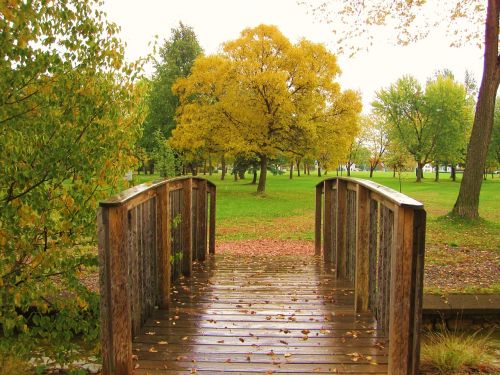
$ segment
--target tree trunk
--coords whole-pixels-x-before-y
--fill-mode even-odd
[[[435,182],[439,182],[439,176],[440,178],[439,171],[439,165],[436,161],[435,166]]]
[[[351,175],[351,166],[352,165],[348,164],[346,165],[347,175],[349,178]]]
[[[370,165],[370,173],[369,177],[372,178],[373,176],[373,171],[374,173],[375,166]]]
[[[318,163],[318,177],[321,177],[321,170],[320,163]]]
[[[303,166],[304,164],[304,169],[303,174],[306,175],[307,173],[308,168],[308,164],[304,162]]]
[[[456,180],[456,168],[454,164],[451,165],[451,169],[450,178],[455,182]]]
[[[419,161],[417,164],[416,177],[416,182],[420,182],[422,181],[423,171],[423,163]]]
[[[260,172],[259,181],[257,189],[257,193],[261,194],[266,192],[265,191],[267,173],[267,167],[268,161],[267,156],[261,154],[260,159]]]
[[[297,176],[299,177],[301,176],[300,165],[300,161],[298,158],[296,162]]]
[[[225,157],[223,154],[221,157],[221,180],[224,180],[226,173],[226,166]]]
[[[233,173],[232,173],[234,176],[234,181],[237,182],[238,180],[238,174],[236,170],[234,169],[233,168]]]
[[[210,153],[208,159],[209,177],[210,176],[212,176],[213,170],[211,155]]]
[[[208,174],[207,173],[207,160],[205,159],[204,161],[203,174],[204,175]]]
[[[290,165],[289,178],[292,179],[293,177],[293,172],[294,164],[293,161]]]
[[[257,180],[257,169],[258,168],[254,167],[253,172],[253,178],[251,183],[252,185],[256,184]]]
[[[310,176],[310,166],[311,165],[307,164],[307,175]]]
[[[396,167],[394,167],[393,170],[393,178],[397,177],[396,176]]]
[[[496,0],[488,0],[485,33],[485,49],[483,73],[470,140],[467,148],[466,165],[463,176],[458,197],[452,212],[461,217],[473,219],[478,217],[479,198],[482,182],[482,173],[485,166],[487,151],[491,138],[493,123],[496,94],[500,80],[500,64],[498,54],[498,38],[500,2]]]
[[[247,171],[243,170],[240,170],[238,173],[240,179],[245,179],[245,172]]]

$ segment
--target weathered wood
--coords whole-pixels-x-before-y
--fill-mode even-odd
[[[387,361],[386,336],[379,330],[370,314],[356,314],[354,310],[354,294],[349,282],[335,279],[334,271],[319,258],[263,257],[248,257],[224,255],[216,255],[207,262],[194,265],[192,278],[179,279],[173,286],[174,290],[171,307],[168,311],[157,310],[143,328],[142,334],[134,341],[134,353],[138,359],[134,364],[145,373],[165,370],[180,373],[194,372],[211,374],[223,372],[264,374],[269,371],[301,373],[328,373],[387,374]],[[266,293],[257,293],[255,287],[260,285],[268,289]],[[299,259],[301,267],[296,266]]]
[[[356,198],[356,191],[348,188],[347,193],[347,200],[346,223],[346,276],[349,280],[354,281],[355,277],[355,271],[356,262],[355,264],[356,248],[356,233],[357,221]]]
[[[198,190],[198,208],[197,213],[198,219],[197,224],[198,248],[198,254],[197,261],[205,261],[207,253],[207,180],[200,180]]]
[[[321,253],[321,238],[322,216],[322,197],[324,184],[322,183],[316,186],[315,207],[315,255],[320,257]]]
[[[378,232],[379,224],[378,217],[379,219],[378,210],[378,202],[374,200],[370,199],[370,203],[369,234],[369,246],[368,250],[369,254],[369,307],[372,311],[376,311],[377,291],[377,271],[378,267],[377,265],[378,243]]]
[[[413,210],[413,258],[413,273],[414,284],[412,288],[412,299],[414,303],[412,307],[412,319],[413,325],[410,332],[411,338],[411,360],[410,364],[411,374],[418,374],[420,358],[420,335],[422,320],[423,294],[424,265],[425,255],[425,242],[426,220],[426,213],[423,209]]]
[[[356,208],[357,214],[356,240],[355,295],[355,306],[356,312],[364,312],[368,310],[369,300],[369,256],[370,252],[368,251],[370,244],[370,207],[369,190],[358,184]]]
[[[401,207],[394,215],[395,226],[399,229],[393,232],[394,237],[391,258],[391,279],[390,298],[389,337],[391,344],[389,350],[389,368],[392,373],[399,371],[406,373],[410,373],[413,351],[411,350],[412,340],[410,343],[410,327],[413,328],[411,305],[410,299],[412,286],[412,273],[414,258],[412,253],[413,249],[413,210],[407,208]]]
[[[332,181],[325,181],[324,186],[324,195],[323,218],[323,256],[325,260],[331,260],[333,251],[332,245],[332,196],[334,191],[332,189]]]
[[[129,284],[131,308],[132,330],[132,334],[134,335],[138,334],[141,326],[140,296],[139,277],[138,235],[137,222],[137,215],[138,207],[128,210],[128,238],[129,246],[128,244],[129,268]]]
[[[157,206],[156,210],[157,214],[157,233],[158,271],[159,281],[158,294],[159,298],[158,302],[159,306],[164,308],[168,307],[170,291],[170,254],[169,217],[169,199],[168,184],[165,184],[157,188]]]
[[[191,233],[192,239],[191,243],[192,251],[192,261],[198,261],[198,227],[199,226],[198,219],[198,201],[199,193],[198,188],[195,188],[194,185],[195,180],[193,180],[193,183],[191,195]]]
[[[124,375],[132,373],[131,320],[128,281],[128,263],[127,212],[126,207],[109,207],[101,210],[98,219],[98,225],[104,229],[99,229],[99,254],[102,261],[100,274],[101,278],[100,284],[101,288],[101,324],[103,363],[103,371],[108,374]]]
[[[337,258],[336,260],[337,278],[346,278],[347,274],[347,260],[346,237],[347,215],[347,188],[345,180],[337,180],[337,223],[336,227],[337,249],[336,254]]]
[[[182,261],[182,272],[184,276],[190,276],[192,273],[192,263],[193,259],[192,248],[192,179],[187,179],[183,181],[183,195],[182,224],[182,246],[183,250]]]
[[[377,291],[377,306],[376,313],[377,319],[381,327],[387,332],[389,328],[391,285],[391,275],[392,271],[391,262],[394,246],[394,228],[396,224],[394,218],[394,212],[382,205],[381,206],[379,212],[379,224],[380,222],[379,239],[378,268]]]
[[[211,184],[209,185],[210,199],[210,204],[209,235],[209,254],[215,254],[215,234],[216,212],[216,189],[215,185]]]

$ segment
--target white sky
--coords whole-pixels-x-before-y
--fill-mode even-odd
[[[171,29],[178,26],[180,21],[194,29],[200,43],[206,54],[216,53],[221,43],[238,38],[239,34],[244,28],[257,26],[262,23],[275,25],[293,42],[303,38],[324,44],[333,51],[334,37],[329,26],[320,23],[294,0],[140,0],[105,0],[104,10],[108,13],[109,19],[122,27],[121,37],[127,44],[127,55],[131,60],[151,53],[148,43],[157,35],[161,41],[169,38]],[[339,63],[342,73],[339,80],[343,88],[355,89],[362,93],[364,107],[363,112],[368,113],[376,90],[386,87],[405,74],[412,74],[423,83],[437,70],[446,68],[452,70],[456,79],[463,82],[466,69],[470,71],[479,85],[482,69],[482,51],[476,47],[451,48],[447,39],[434,36],[415,44],[405,47],[395,46],[383,42],[372,48],[366,53],[359,53],[353,58],[339,57]]]

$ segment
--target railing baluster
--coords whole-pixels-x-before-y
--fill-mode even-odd
[[[337,241],[336,262],[337,278],[344,279],[347,277],[347,258],[346,237],[347,215],[347,181],[338,179],[337,182],[337,215],[336,213],[337,220],[336,225],[337,223],[336,233]]]
[[[101,326],[103,361],[103,373],[108,374],[124,375],[132,373],[132,351],[131,322],[128,283],[127,228],[127,209],[124,205],[116,207],[102,208],[98,216],[99,252],[99,257],[101,262],[100,281],[101,290],[104,294],[101,300]]]
[[[324,183],[316,185],[315,213],[315,255],[320,256],[321,254],[321,243],[322,243],[321,239],[322,217],[322,198]]]
[[[369,191],[365,188],[359,185],[358,184],[356,208],[357,217],[356,240],[356,256],[355,289],[355,306],[356,312],[364,312],[368,310],[369,300],[369,268],[370,263],[369,258],[370,252],[365,250],[369,249],[370,239],[370,204]]]

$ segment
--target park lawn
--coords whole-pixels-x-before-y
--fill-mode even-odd
[[[448,174],[442,174],[440,182],[434,182],[434,174],[426,174],[423,183],[416,183],[414,173],[402,173],[401,180],[393,177],[391,172],[375,172],[373,181],[392,188],[402,192],[422,202],[427,212],[426,255],[426,291],[431,292],[500,292],[500,285],[497,275],[500,264],[500,177],[484,181],[481,192],[480,211],[482,219],[475,222],[466,222],[455,220],[445,216],[452,208],[458,194],[459,182],[451,182]],[[217,185],[217,242],[258,239],[307,240],[312,241],[314,237],[314,219],[315,185],[323,179],[315,175],[289,178],[288,174],[278,176],[268,175],[265,195],[256,195],[256,185],[250,185],[250,177],[235,182],[230,174],[224,181],[220,181],[220,175],[206,176]],[[368,178],[368,172],[353,172],[352,177]],[[152,176],[136,176],[138,182],[152,179]],[[331,173],[327,177],[336,175]]]

